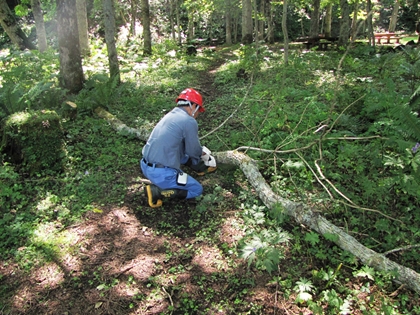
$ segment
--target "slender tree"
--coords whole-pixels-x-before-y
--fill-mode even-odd
[[[319,35],[319,27],[320,7],[320,0],[313,0],[313,9],[311,13],[311,17],[310,36],[313,37],[318,37]]]
[[[369,45],[374,46],[375,46],[375,41],[373,29],[373,22],[372,4],[371,0],[367,0],[367,19],[368,35]]]
[[[350,16],[349,18],[350,13],[350,9],[349,5],[348,0],[340,0],[340,7],[341,11],[340,26],[339,45],[342,46],[346,46],[349,40],[350,34]]]
[[[169,14],[169,18],[171,33],[172,40],[174,41],[176,40],[175,31],[174,13],[174,0],[168,0]]]
[[[194,1],[190,1],[187,5],[188,16],[187,39],[189,41],[193,40],[195,35],[195,27],[194,27],[196,12],[196,5]]]
[[[130,32],[133,37],[137,36],[136,35],[136,28],[137,10],[137,1],[135,0],[131,0],[130,5],[131,15],[130,28]]]
[[[267,28],[267,34],[268,42],[272,44],[274,43],[274,24],[273,13],[274,9],[272,1],[268,1],[266,12]]]
[[[252,16],[252,5],[251,0],[242,0],[242,43],[245,44],[249,44],[253,42],[253,38],[252,31],[253,33]]]
[[[419,0],[412,0],[412,5],[413,9],[412,9],[414,14],[414,18],[413,20],[418,23],[420,23],[419,8]]]
[[[226,0],[225,3],[225,18],[226,38],[226,43],[227,45],[231,45],[232,43],[232,1],[230,0]]]
[[[37,48],[31,43],[26,35],[18,25],[14,15],[7,4],[6,0],[0,0],[0,24],[9,37],[13,44],[17,46],[19,49],[23,50],[27,48],[34,50]]]
[[[332,23],[332,13],[333,5],[330,1],[326,6],[326,10],[325,23],[324,33],[326,37],[332,37],[332,27],[331,29]]]
[[[351,41],[353,42],[356,40],[358,31],[357,20],[358,13],[359,9],[359,0],[356,0],[353,5],[354,8],[353,13],[353,17],[351,27]]]
[[[83,80],[84,82],[82,63],[79,44],[79,38],[77,22],[76,7],[76,0],[57,0],[56,4],[57,8],[57,24],[60,68],[60,85],[72,93],[78,93],[83,87]]]
[[[287,0],[284,0],[283,3],[283,7],[282,24],[282,28],[284,39],[284,61],[285,65],[288,65],[288,54],[289,42],[287,28],[287,9],[288,5]]]
[[[395,32],[397,23],[398,15],[398,13],[400,5],[399,0],[395,0],[393,7],[393,9],[390,20],[388,31],[391,32]]]
[[[120,75],[117,50],[115,38],[116,32],[115,16],[115,12],[113,2],[113,0],[103,0],[104,25],[105,27],[105,39],[107,47],[110,72],[110,76],[111,80],[117,80],[117,82],[120,82]]]
[[[150,26],[150,19],[149,4],[149,0],[141,0],[141,11],[142,15],[143,33],[144,46],[143,51],[144,55],[151,55],[152,53],[151,35]]]
[[[38,48],[40,52],[44,52],[47,48],[47,41],[45,28],[43,15],[40,1],[38,0],[31,0],[31,4],[32,10],[34,16],[36,28],[36,32],[38,41]]]
[[[81,54],[85,56],[89,54],[90,50],[89,49],[89,39],[88,24],[87,15],[86,0],[76,0],[77,18],[78,25],[79,39]]]
[[[176,19],[178,34],[178,44],[180,45],[182,44],[181,29],[181,25],[180,14],[179,10],[178,0],[174,0],[175,2],[176,15]]]
[[[258,20],[258,36],[259,40],[264,40],[265,22],[266,0],[261,0],[259,9]]]

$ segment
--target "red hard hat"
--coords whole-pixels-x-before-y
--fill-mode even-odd
[[[176,100],[177,104],[179,100],[186,100],[194,103],[198,105],[199,105],[199,112],[204,112],[205,110],[203,106],[203,99],[200,93],[195,90],[196,89],[190,88],[186,88],[188,89],[183,90],[180,94]]]

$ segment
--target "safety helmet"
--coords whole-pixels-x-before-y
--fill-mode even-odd
[[[184,100],[192,102],[198,105],[199,107],[198,111],[200,112],[204,112],[205,110],[203,106],[203,99],[200,93],[195,90],[196,89],[190,88],[186,88],[188,89],[183,90],[180,94],[176,100],[176,103],[181,100]]]

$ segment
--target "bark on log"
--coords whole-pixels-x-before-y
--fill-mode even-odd
[[[403,284],[415,292],[420,293],[420,274],[409,268],[400,265],[387,258],[383,255],[372,250],[359,243],[356,239],[349,235],[320,215],[321,211],[318,211],[304,204],[291,201],[283,198],[275,194],[265,180],[259,171],[256,161],[245,154],[238,151],[227,151],[223,152],[212,152],[218,163],[235,165],[239,167],[247,178],[249,182],[254,188],[265,205],[270,209],[277,205],[281,205],[287,215],[291,216],[296,222],[307,226],[323,235],[329,233],[337,236],[335,242],[340,248],[349,252],[360,259],[363,263],[380,271],[392,272],[396,272],[395,281]],[[100,117],[108,120],[115,130],[128,133],[141,140],[146,141],[152,130],[130,128],[123,123],[114,116],[99,107],[95,111]]]
[[[147,141],[148,138],[151,132],[151,130],[147,129],[137,129],[129,127],[122,122],[113,115],[108,112],[102,108],[100,107],[99,107],[94,110],[97,115],[102,118],[106,119],[111,125],[114,129],[125,134],[128,134],[143,141]]]
[[[396,271],[395,281],[405,284],[409,288],[420,293],[420,274],[409,268],[400,265],[392,261],[381,254],[370,249],[359,243],[356,239],[349,235],[320,215],[321,211],[317,211],[306,205],[298,203],[282,198],[275,194],[262,176],[258,169],[256,161],[241,152],[235,151],[228,151],[226,152],[213,153],[218,163],[227,164],[235,164],[243,171],[248,180],[257,192],[260,198],[269,209],[278,204],[282,206],[286,214],[294,218],[296,222],[307,226],[323,235],[327,233],[336,235],[338,239],[334,242],[342,249],[348,251],[358,258],[365,264],[381,271],[392,272]]]

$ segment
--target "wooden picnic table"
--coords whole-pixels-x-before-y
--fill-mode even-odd
[[[316,46],[321,50],[327,50],[329,45],[331,45],[335,43],[338,39],[338,37],[327,37],[323,35],[318,35],[320,36],[310,37],[308,36],[304,37],[300,37],[295,40],[297,42],[301,42],[305,45],[306,49],[309,49]]]
[[[392,33],[386,32],[388,33],[374,33],[374,36],[377,41],[377,44],[381,44],[381,39],[385,39],[386,37],[386,43],[388,44],[392,43],[390,41],[391,39],[395,39],[395,42],[398,43],[399,43],[400,38],[396,33]]]

